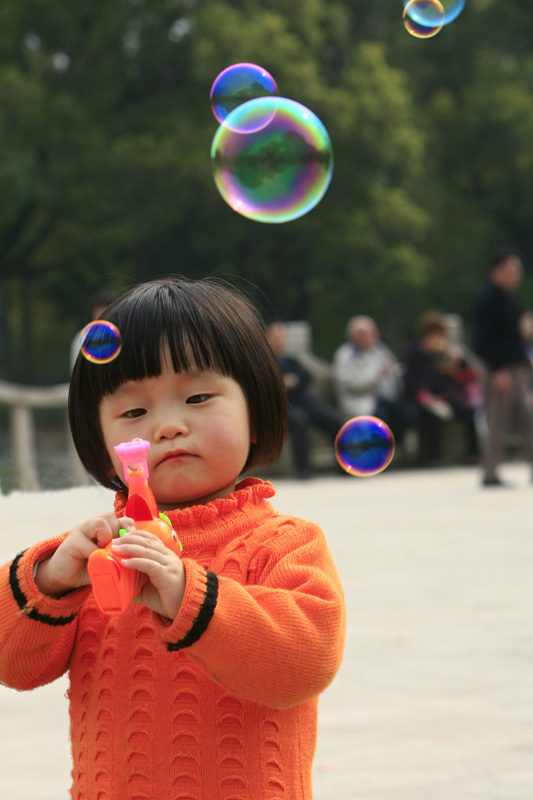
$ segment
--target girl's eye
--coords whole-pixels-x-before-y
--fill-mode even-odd
[[[126,418],[136,418],[141,416],[145,414],[146,410],[142,408],[134,408],[136,409],[131,409],[125,412],[123,415]]]
[[[211,395],[207,394],[197,394],[188,398],[186,402],[189,404],[200,404],[207,401]]]

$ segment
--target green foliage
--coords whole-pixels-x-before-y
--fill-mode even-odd
[[[531,183],[533,166],[533,57],[529,54],[533,20],[527,0],[468,0],[462,15],[430,41],[413,40],[403,29],[401,0],[372,3],[364,0],[137,0],[61,2],[57,0],[4,0],[0,7],[0,281],[0,376],[38,384],[67,380],[69,340],[86,320],[90,295],[101,288],[118,289],[156,275],[177,271],[194,277],[223,274],[253,296],[267,316],[311,321],[316,351],[328,359],[343,338],[346,319],[354,313],[374,314],[392,345],[399,349],[412,333],[415,317],[428,306],[468,314],[492,248],[503,241],[521,246],[528,260],[533,256]],[[302,219],[283,225],[263,225],[236,215],[216,193],[208,153],[217,126],[209,105],[210,83],[223,68],[239,61],[259,62],[276,77],[281,94],[308,105],[325,123],[333,143],[335,169],[332,184],[319,206]],[[523,296],[533,305],[533,285],[527,280]]]

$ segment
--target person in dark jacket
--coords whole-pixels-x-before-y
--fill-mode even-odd
[[[520,327],[520,322],[523,310],[513,295],[522,281],[523,266],[520,254],[513,248],[502,248],[495,254],[490,267],[487,283],[483,286],[477,298],[475,309],[474,348],[483,365],[482,385],[487,425],[487,438],[483,461],[483,486],[505,486],[497,471],[505,456],[506,438],[511,420],[511,414],[516,412],[516,419],[519,424],[525,450],[529,461],[533,466],[533,409],[528,399],[528,392],[531,380],[531,366]]]
[[[408,396],[418,409],[422,451],[428,463],[436,466],[442,463],[444,422],[455,418],[463,425],[465,434],[465,451],[463,456],[466,463],[478,462],[478,438],[475,423],[475,408],[465,395],[459,378],[470,368],[461,349],[450,342],[447,333],[447,324],[445,315],[437,311],[426,311],[418,321],[418,337],[409,347],[405,357],[405,372],[404,379]]]
[[[285,354],[287,337],[286,325],[281,322],[273,322],[267,328],[267,336],[282,372],[286,391],[288,407],[288,429],[293,461],[296,475],[300,479],[308,479],[311,474],[310,443],[310,427],[316,427],[329,435],[333,446],[337,434],[344,423],[340,413],[334,408],[326,404],[319,393],[311,389],[312,375],[298,359]]]

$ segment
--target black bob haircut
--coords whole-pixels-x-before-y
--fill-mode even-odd
[[[101,398],[113,393],[123,382],[158,376],[162,370],[162,345],[168,343],[174,370],[178,372],[196,368],[216,371],[239,382],[247,401],[251,427],[255,440],[242,471],[261,464],[273,464],[279,457],[287,431],[287,402],[281,371],[264,333],[264,327],[253,305],[242,293],[223,281],[210,278],[196,281],[173,276],[137,285],[113,302],[104,313],[105,320],[114,324],[121,333],[122,348],[118,356],[108,363],[92,363],[80,353],[74,367],[70,384],[68,413],[74,443],[84,468],[103,486],[118,491],[126,491],[125,486],[118,476],[110,474],[111,462],[105,447],[100,424],[99,411]]]

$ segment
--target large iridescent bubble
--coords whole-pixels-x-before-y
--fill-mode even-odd
[[[466,0],[439,0],[443,8],[444,18],[441,24],[446,25],[453,21],[462,11],[465,5]],[[404,9],[409,4],[410,0],[403,0]],[[415,18],[416,21],[424,26],[424,20]]]
[[[350,474],[361,477],[366,477],[378,474],[382,471],[391,463],[395,450],[395,444],[393,434],[384,421],[372,416],[358,416],[346,422],[337,435],[335,443],[335,450],[337,459],[341,467]]]
[[[317,205],[324,195],[331,181],[333,166],[333,155],[330,139],[325,127],[315,114],[303,105],[286,98],[267,97],[247,102],[235,109],[218,129],[212,142],[211,155],[214,179],[219,192],[231,208],[243,216],[265,223],[282,223],[301,217]],[[247,121],[271,115],[268,124],[251,133],[236,132],[246,129]]]
[[[439,0],[409,0],[406,4],[404,9],[403,16],[404,25],[407,31],[414,37],[426,39],[436,35],[443,27],[445,15],[443,6]]]
[[[121,350],[122,344],[121,336],[119,330],[110,322],[103,320],[97,320],[86,325],[80,334],[80,352],[88,361],[98,364],[104,364],[108,363],[118,356]]]
[[[268,71],[262,67],[251,63],[237,63],[223,70],[216,78],[211,88],[210,97],[213,112],[218,122],[226,126],[231,127],[228,117],[235,108],[250,100],[268,96],[276,96],[278,92],[277,84]],[[262,114],[252,120],[241,120],[241,124],[247,127],[233,129],[248,132],[259,129],[268,123],[272,116]],[[270,109],[273,115],[274,111]]]

